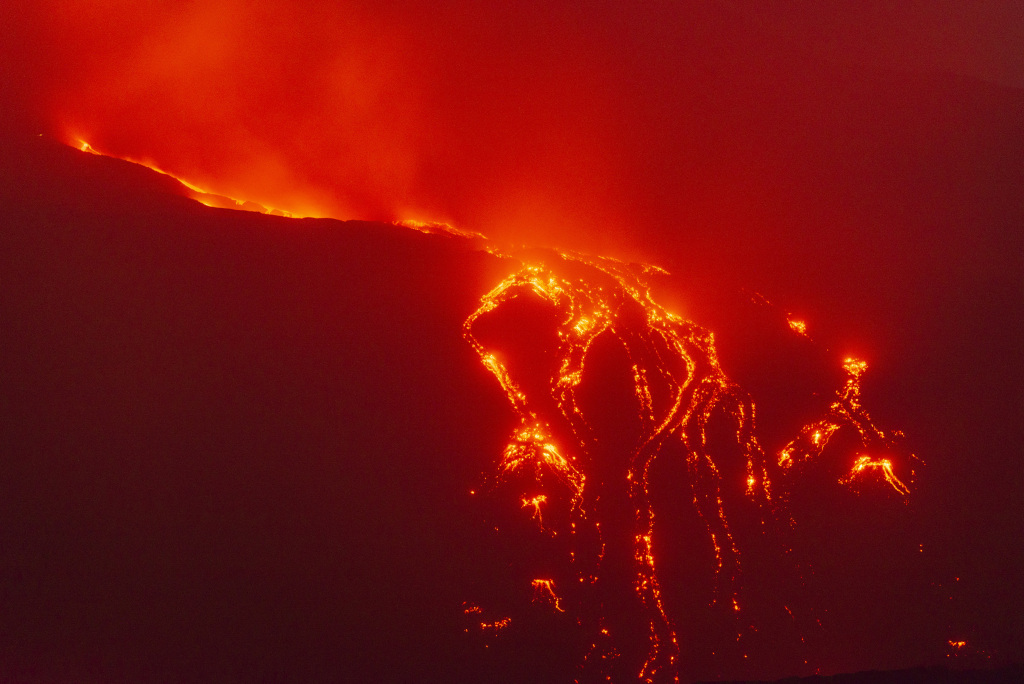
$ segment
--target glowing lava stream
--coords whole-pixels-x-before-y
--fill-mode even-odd
[[[861,445],[876,453],[890,453],[903,436],[898,430],[890,436],[875,426],[860,403],[860,380],[867,367],[866,362],[848,357],[843,364],[847,379],[831,405],[825,417],[804,427],[798,436],[783,449],[779,457],[779,465],[786,469],[821,455],[833,435],[843,426],[853,427],[859,435]],[[911,490],[894,474],[892,461],[887,458],[861,454],[854,463],[848,475],[840,479],[840,484],[857,485],[866,474],[872,472],[881,473],[887,483],[900,495],[907,496]]]
[[[73,146],[83,152],[95,155],[119,159],[141,166],[174,179],[188,190],[191,198],[204,205],[215,208],[225,208],[256,212],[292,218],[316,218],[321,216],[314,212],[292,212],[266,206],[252,201],[239,199],[202,188],[158,167],[153,164],[126,157],[119,157],[101,152],[84,140],[78,138]]]
[[[524,265],[483,296],[479,307],[464,320],[463,335],[501,386],[519,422],[498,462],[497,482],[532,481],[532,490],[518,493],[522,509],[545,535],[564,532],[574,545],[567,562],[575,574],[575,583],[585,588],[600,583],[605,550],[598,503],[592,499],[588,473],[594,469],[598,445],[594,426],[581,407],[579,390],[595,340],[607,334],[625,351],[640,428],[637,442],[614,457],[632,512],[633,588],[646,610],[647,650],[637,676],[643,682],[680,681],[680,640],[664,606],[655,555],[655,530],[650,491],[651,468],[656,458],[671,446],[681,447],[689,478],[691,503],[703,524],[714,551],[716,582],[713,604],[739,615],[743,604],[739,584],[740,554],[723,506],[723,480],[707,430],[714,414],[727,416],[745,464],[745,496],[760,512],[762,523],[792,524],[785,510],[787,485],[807,464],[819,458],[836,432],[849,427],[858,435],[861,450],[838,484],[857,488],[870,479],[885,483],[904,499],[910,488],[896,476],[889,454],[903,436],[878,430],[860,403],[860,383],[867,363],[851,358],[844,361],[847,378],[823,417],[809,424],[770,461],[756,438],[755,407],[747,393],[729,379],[718,361],[713,333],[668,311],[652,299],[647,278],[663,270],[653,266],[630,264],[609,258],[553,251],[546,260],[497,247],[481,235],[439,223],[404,221],[398,224],[418,231],[473,240],[478,248]],[[473,333],[482,318],[520,296],[534,296],[553,308],[558,317],[556,349],[557,372],[545,380],[546,396],[528,396],[506,362]],[[532,603],[560,613],[575,614],[577,623],[594,637],[581,668],[589,676],[611,681],[612,664],[620,655],[615,636],[602,616],[587,619],[580,600],[560,595],[553,578],[531,580]],[[541,509],[558,498],[536,492],[550,475],[568,495],[568,525],[548,522]],[[482,632],[496,635],[511,625],[510,617],[475,623]],[[176,178],[204,205],[221,197]],[[795,334],[807,336],[804,322],[790,319],[789,326]],[[238,208],[268,211],[258,205],[228,198]],[[482,610],[466,603],[465,613],[479,621]],[[776,493],[768,470],[784,475]],[[78,150],[101,155],[86,142],[79,141]],[[151,164],[140,164],[169,176]]]
[[[591,349],[601,335],[611,336],[624,350],[629,363],[641,434],[633,447],[616,456],[633,510],[634,589],[647,611],[649,649],[637,676],[643,682],[680,681],[680,649],[677,633],[664,607],[654,548],[654,513],[649,492],[652,463],[670,444],[681,445],[691,483],[690,496],[714,548],[717,581],[713,603],[740,613],[739,552],[723,507],[722,476],[709,442],[709,424],[715,412],[728,416],[745,462],[745,495],[761,512],[762,524],[792,522],[782,512],[786,498],[773,493],[766,457],[755,435],[754,405],[748,395],[725,375],[717,357],[712,333],[665,310],[652,299],[645,279],[656,268],[562,253],[552,260],[558,265],[529,263],[487,293],[464,325],[464,336],[502,387],[519,421],[498,466],[497,481],[534,481],[539,488],[549,472],[569,491],[570,535],[598,539],[596,553],[575,547],[570,554],[581,587],[599,582],[606,543],[601,533],[600,506],[588,493],[588,476],[599,448],[594,428],[584,414],[578,393]],[[549,397],[528,397],[508,365],[473,333],[482,318],[516,298],[535,296],[552,307],[557,314],[557,372],[547,382]],[[782,450],[777,462],[783,473],[796,471],[791,466],[818,458],[833,434],[846,425],[855,429],[862,447],[882,455],[894,446],[898,433],[891,437],[876,428],[859,402],[860,381],[867,364],[849,358],[844,365],[848,377],[825,417],[807,426]],[[600,616],[593,625],[577,621],[595,636],[582,668],[588,677],[611,681],[612,662],[621,653],[614,645],[615,636]],[[910,489],[894,475],[890,459],[860,454],[840,484],[855,485],[871,474],[880,475],[902,497]],[[544,532],[540,507],[548,497],[523,491],[521,501]],[[558,611],[566,610],[566,601],[559,600],[550,581],[533,580],[535,602],[541,587]],[[573,443],[556,445],[556,426],[567,426]],[[793,332],[807,335],[802,323]]]
[[[291,218],[329,218],[319,211],[311,211],[287,210],[270,207],[254,201],[240,199],[202,188],[153,164],[126,157],[120,157],[99,151],[88,142],[80,138],[74,138],[75,143],[65,143],[70,146],[89,154],[117,159],[141,166],[174,179],[189,191],[189,196],[196,201],[208,207],[243,210]],[[443,234],[475,240],[485,240],[484,236],[478,233],[459,229],[442,222],[421,221],[409,219],[395,222],[395,224],[421,232],[431,234]]]

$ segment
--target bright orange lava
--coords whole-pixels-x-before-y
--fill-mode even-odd
[[[518,421],[497,466],[498,482],[523,476],[539,484],[551,473],[569,494],[570,521],[566,530],[570,538],[598,539],[597,565],[578,564],[576,581],[592,585],[600,575],[604,549],[600,520],[594,519],[587,474],[597,445],[594,426],[582,410],[579,393],[593,344],[601,335],[613,338],[628,358],[641,436],[634,446],[620,453],[618,467],[627,486],[635,525],[633,537],[634,589],[647,611],[647,655],[637,675],[643,682],[680,681],[680,638],[664,608],[658,570],[650,482],[652,462],[670,445],[681,447],[692,484],[688,493],[714,549],[717,579],[714,602],[737,614],[743,613],[739,584],[740,556],[722,501],[723,478],[708,442],[712,414],[727,416],[744,461],[746,498],[760,511],[761,519],[792,523],[782,510],[786,496],[775,493],[770,467],[790,477],[805,464],[819,458],[839,429],[852,428],[863,449],[839,484],[855,488],[872,478],[885,483],[901,497],[909,497],[910,487],[896,475],[890,453],[902,434],[887,434],[876,427],[860,403],[860,382],[868,364],[850,357],[842,363],[847,376],[825,416],[804,426],[770,463],[756,436],[754,401],[721,369],[712,332],[663,308],[651,296],[648,278],[663,271],[656,266],[629,264],[610,258],[558,252],[550,259],[528,259],[490,243],[484,236],[442,223],[407,220],[396,223],[414,230],[475,241],[478,247],[500,257],[520,260],[523,266],[486,293],[464,323],[463,336],[502,388]],[[533,296],[552,306],[560,318],[557,330],[557,374],[547,379],[548,397],[529,396],[501,357],[478,340],[473,331],[482,317],[521,296]],[[594,641],[582,667],[608,679],[609,663],[619,656],[611,629],[601,619],[589,626],[579,617],[576,623],[593,631]],[[557,592],[553,578],[532,579],[532,602],[560,613],[582,611]],[[203,204],[291,216],[296,215],[216,194],[177,178]],[[521,506],[542,532],[559,533],[544,520],[543,507],[552,504],[547,495],[534,490],[520,493]],[[464,611],[484,633],[496,635],[511,624],[511,617],[480,621],[481,607],[467,604]],[[568,426],[569,442],[560,445],[554,437],[556,424]],[[806,337],[808,328],[802,320],[787,321],[793,331]],[[74,146],[85,153],[102,155],[86,141],[78,140]],[[162,174],[170,175],[156,166],[124,158]],[[960,650],[965,642],[949,641],[950,648]],[[570,553],[575,562],[578,548]]]
[[[671,442],[682,446],[693,485],[690,494],[715,551],[718,578],[715,602],[727,605],[735,615],[742,612],[739,581],[740,554],[723,507],[721,474],[709,444],[708,427],[714,412],[728,416],[746,463],[745,496],[760,509],[763,520],[791,522],[781,511],[785,498],[774,495],[766,456],[755,435],[755,408],[749,396],[726,376],[718,360],[712,333],[664,309],[651,298],[646,278],[654,269],[608,259],[562,253],[546,262],[530,261],[487,293],[464,324],[464,336],[504,391],[519,421],[499,462],[498,482],[526,479],[539,483],[552,472],[569,492],[572,519],[568,532],[576,536],[589,529],[601,541],[601,521],[593,518],[595,508],[588,494],[588,471],[598,447],[593,427],[582,409],[578,391],[587,369],[588,355],[599,336],[608,335],[620,345],[629,360],[641,434],[639,442],[619,455],[621,472],[628,484],[635,522],[634,548],[635,590],[647,609],[649,651],[637,677],[643,682],[679,681],[680,649],[677,633],[665,611],[655,555],[654,516],[650,501],[650,472],[654,460]],[[480,319],[519,297],[535,297],[553,307],[557,315],[557,373],[548,380],[548,397],[529,396],[500,355],[481,342],[474,333]],[[843,427],[853,427],[865,449],[884,454],[897,440],[876,428],[860,403],[860,381],[868,365],[862,361],[848,358],[842,363],[848,377],[823,418],[808,425],[779,454],[777,462],[783,473],[793,473],[793,466],[819,457],[834,434]],[[904,498],[910,491],[896,475],[890,459],[861,455],[839,484],[854,486],[867,477],[879,476]],[[599,678],[610,678],[610,663],[618,655],[610,629],[599,619],[593,628],[595,639],[583,667]],[[563,605],[549,580],[533,580],[534,600],[551,600],[557,611],[582,608]],[[598,540],[597,567],[577,566],[579,584],[592,584],[600,574],[605,543]],[[540,507],[547,497],[522,493],[521,503],[543,530]],[[555,424],[568,425],[573,443],[555,444]],[[807,334],[804,323],[789,323],[797,333]],[[586,552],[578,548],[569,554],[574,561]]]
[[[314,218],[325,216],[322,212],[309,208],[301,210],[289,211],[264,205],[250,200],[238,199],[200,187],[151,163],[127,157],[120,157],[101,152],[86,141],[76,138],[74,144],[68,143],[81,151],[100,156],[104,156],[123,160],[149,169],[163,175],[171,177],[187,189],[191,198],[208,207],[235,209],[295,218]]]
[[[560,597],[555,593],[554,581],[550,579],[535,579],[531,581],[534,592],[533,601],[541,603],[550,604],[553,609],[559,612],[565,612],[561,605]]]
[[[861,446],[876,453],[889,453],[895,450],[897,442],[904,436],[899,431],[889,435],[875,426],[860,402],[860,381],[867,368],[867,362],[848,357],[842,365],[848,377],[829,408],[826,417],[805,426],[797,437],[780,452],[778,464],[787,469],[819,457],[837,431],[844,427],[853,428],[858,436]],[[848,474],[840,479],[840,484],[855,485],[870,475],[881,476],[900,496],[907,497],[910,492],[909,487],[895,475],[891,459],[861,454],[853,463]]]

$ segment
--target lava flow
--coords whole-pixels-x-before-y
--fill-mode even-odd
[[[835,433],[843,426],[853,427],[859,436],[860,447],[869,449],[874,453],[889,453],[896,450],[897,444],[903,437],[902,433],[896,431],[890,436],[875,426],[860,402],[860,380],[867,367],[866,362],[848,357],[842,364],[847,376],[844,385],[831,405],[825,417],[804,427],[797,438],[783,449],[779,458],[779,465],[788,470],[797,463],[819,457]],[[910,492],[909,487],[895,475],[891,458],[860,454],[845,477],[840,480],[843,484],[856,485],[870,472],[880,473],[886,482],[900,495],[907,496]]]
[[[115,158],[145,167],[160,174],[174,179],[186,189],[191,198],[208,207],[234,209],[294,218],[313,217],[322,216],[320,212],[314,210],[292,211],[269,207],[253,201],[239,199],[205,189],[194,184],[153,164],[128,157],[120,157],[102,152],[98,150],[85,140],[76,137],[74,146],[81,151],[98,156]]]
[[[611,259],[559,254],[547,259],[521,259],[525,265],[483,296],[480,307],[465,320],[464,335],[504,391],[519,422],[499,462],[494,486],[519,485],[521,506],[543,534],[566,536],[564,566],[570,569],[558,584],[569,588],[556,596],[553,580],[532,580],[534,600],[574,615],[577,625],[590,636],[577,681],[621,681],[627,676],[645,682],[679,681],[682,664],[679,632],[665,605],[657,551],[672,540],[659,539],[650,489],[658,457],[681,456],[690,481],[687,496],[713,548],[715,584],[709,609],[733,615],[736,637],[754,626],[741,618],[746,599],[740,579],[741,551],[724,502],[741,481],[742,496],[757,512],[761,535],[783,540],[792,520],[786,511],[787,486],[800,466],[820,458],[831,437],[843,427],[852,427],[862,448],[838,484],[853,486],[872,476],[885,481],[903,498],[910,492],[896,475],[887,454],[901,435],[889,436],[875,427],[860,403],[860,381],[867,364],[849,358],[844,364],[848,378],[823,418],[804,427],[772,462],[757,439],[754,402],[721,368],[712,333],[666,310],[652,298],[647,280],[656,268],[631,266]],[[622,506],[627,506],[633,590],[643,607],[647,645],[629,663],[629,647],[602,607],[618,587],[604,570],[621,566],[622,544],[605,530],[623,518]],[[626,367],[632,394],[630,416],[605,393],[591,371],[597,348],[617,350]],[[495,324],[503,309],[517,307],[531,317],[550,317],[556,333],[546,345],[536,331]],[[506,338],[514,332],[532,352],[521,353]],[[619,439],[610,438],[603,424],[617,421]],[[724,442],[719,437],[722,420],[732,437]],[[541,516],[543,505],[560,515]],[[623,664],[636,668],[629,676]],[[804,325],[793,331],[806,335]]]
[[[721,367],[712,332],[662,307],[651,295],[650,278],[663,271],[656,266],[629,264],[615,259],[549,251],[507,252],[477,234],[443,224],[409,220],[398,224],[414,230],[474,241],[480,249],[524,264],[490,291],[464,322],[462,334],[503,390],[518,422],[496,468],[495,486],[516,486],[516,509],[547,539],[557,539],[560,557],[544,578],[533,576],[525,590],[530,608],[569,616],[587,638],[580,657],[578,681],[678,682],[685,669],[678,622],[666,604],[658,552],[673,545],[656,524],[652,488],[660,461],[675,458],[682,462],[687,483],[683,490],[713,554],[713,587],[706,610],[729,617],[736,642],[757,629],[754,618],[744,618],[750,598],[741,579],[743,544],[738,541],[730,511],[740,501],[754,516],[759,536],[784,545],[793,520],[787,509],[789,494],[806,468],[821,461],[830,442],[840,430],[854,435],[854,456],[834,483],[857,490],[871,482],[882,483],[904,500],[911,489],[897,474],[891,457],[903,435],[879,430],[861,404],[860,385],[867,363],[849,357],[843,364],[847,378],[822,417],[804,426],[772,459],[759,442],[753,400]],[[465,612],[483,634],[498,638],[514,624],[515,615],[484,619],[481,606],[466,603]],[[607,604],[620,602],[623,590],[639,601],[642,629],[605,611]],[[626,401],[603,384],[615,365],[607,359],[618,359],[628,389]],[[179,179],[203,204],[216,205],[221,198]],[[510,307],[527,319],[503,326],[495,321]],[[227,207],[268,211],[257,204],[227,198]],[[552,323],[554,335],[546,340],[533,318]],[[806,324],[790,319],[791,332],[807,337]],[[102,154],[79,140],[80,151]]]

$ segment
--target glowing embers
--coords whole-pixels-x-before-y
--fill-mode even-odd
[[[480,607],[474,604],[463,603],[463,611],[466,617],[473,621],[474,626],[478,632],[486,636],[494,636],[511,625],[511,618],[507,617],[497,619],[490,621],[482,620],[482,611]],[[468,633],[470,629],[468,626],[464,631]]]
[[[570,488],[574,505],[578,502],[583,490],[584,477],[557,448],[552,442],[546,427],[535,420],[521,426],[514,434],[512,439],[505,449],[499,468],[501,477],[509,477],[527,468],[532,469],[535,479],[542,480],[545,472],[554,473],[560,482]],[[540,504],[547,501],[547,496],[542,494],[533,496],[529,500],[523,497],[524,507],[533,507],[535,516],[540,520]]]
[[[480,625],[481,630],[491,632],[495,634],[508,627],[511,623],[511,618],[503,618],[492,622],[481,622]]]
[[[879,472],[895,491],[904,496],[910,495],[909,488],[894,474],[892,461],[888,459],[874,459],[869,456],[860,456],[856,461],[850,473],[847,477],[840,480],[841,484],[854,484],[859,477],[869,472]]]
[[[877,427],[861,404],[860,387],[861,379],[867,369],[867,362],[854,358],[846,358],[843,363],[843,368],[847,376],[835,399],[830,405],[824,418],[806,425],[800,432],[798,436],[781,450],[778,462],[785,470],[819,458],[838,431],[845,428],[849,432],[856,435],[860,451],[869,451],[876,454],[888,454],[900,452],[899,443],[903,436],[898,430],[889,435]],[[838,483],[855,488],[872,475],[878,475],[900,495],[904,497],[909,495],[910,489],[894,472],[893,462],[890,458],[870,456],[860,453],[847,473],[838,478]],[[911,453],[908,460],[911,464],[917,459]]]
[[[945,657],[957,661],[957,669],[968,668],[977,670],[986,669],[991,666],[990,662],[995,654],[992,650],[978,647],[976,643],[961,639],[948,639],[945,644],[946,648]]]
[[[458,237],[477,240],[486,240],[485,236],[479,233],[465,230],[455,227],[448,223],[435,221],[424,221],[413,219],[406,219],[394,222],[394,225],[396,225],[415,230],[426,234],[439,235],[447,235],[453,237]]]
[[[543,529],[543,517],[541,508],[542,504],[546,503],[547,499],[546,495],[541,494],[534,496],[531,498],[522,498],[522,504],[523,508],[528,509],[532,511],[532,518],[537,521],[538,525]]]
[[[807,336],[807,326],[805,322],[801,320],[793,319],[788,319],[787,322],[790,329],[794,332],[798,334],[803,336]]]
[[[533,595],[532,602],[547,605],[559,612],[565,612],[561,605],[561,601],[554,588],[554,581],[550,579],[534,579],[531,583],[533,590]]]

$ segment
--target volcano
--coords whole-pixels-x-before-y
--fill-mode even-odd
[[[506,295],[508,313],[486,304],[496,281],[536,290],[540,271],[516,281],[523,264],[545,263],[563,279],[613,291],[629,271],[657,280],[647,267],[591,262],[549,250],[503,254],[475,238],[377,223],[291,218],[202,206],[174,179],[120,160],[89,155],[37,135],[8,140],[4,174],[4,566],[7,675],[25,682],[67,678],[113,681],[282,680],[571,681],[588,646],[575,596],[559,557],[572,510],[556,504],[582,482],[557,484],[559,464],[524,480],[534,496],[530,506],[505,500],[524,476],[495,477],[508,436],[527,412],[510,410],[508,393],[528,389],[543,401],[550,364],[572,373],[555,355],[558,324],[582,331],[600,321],[565,320],[542,299]],[[850,435],[788,490],[784,518],[799,521],[787,534],[771,530],[723,485],[715,496],[736,514],[727,519],[697,501],[711,471],[687,470],[667,456],[644,466],[659,523],[644,552],[659,557],[656,620],[650,623],[630,586],[628,559],[611,552],[632,515],[601,472],[594,472],[604,533],[599,626],[615,625],[620,664],[645,652],[647,622],[677,641],[678,654],[660,664],[687,677],[753,678],[829,669],[828,657],[879,666],[940,659],[953,615],[936,596],[950,592],[934,580],[935,563],[921,563],[930,512],[883,476],[855,491],[840,487],[842,454],[858,454]],[[676,371],[714,362],[738,384],[726,414],[765,405],[759,458],[791,454],[834,417],[829,401],[852,407],[835,354],[815,345],[762,298],[735,293],[717,296],[718,318],[740,322],[720,331],[721,359],[695,327]],[[596,452],[635,440],[628,355],[640,362],[638,341],[619,347],[596,335],[574,405],[596,409]],[[725,454],[713,468],[767,495],[766,465]],[[612,327],[628,338],[647,314],[626,308]],[[729,436],[709,397],[707,431]],[[670,397],[649,385],[650,418]],[[499,372],[479,339],[498,346],[504,362]],[[685,279],[665,277],[659,288],[685,290]],[[735,620],[739,596],[756,619]],[[719,532],[713,551],[700,529]],[[732,448],[752,453],[748,435]],[[898,601],[902,614],[879,620]],[[515,368],[519,384],[498,380]]]
[[[10,39],[0,45],[0,622],[0,679],[13,681],[176,682],[663,682],[853,674],[862,681],[1017,676],[1024,652],[1022,469],[1024,293],[1024,92],[1020,78],[1019,7],[873,4],[863,14],[825,6],[761,9],[717,2],[557,7],[331,3],[217,2],[129,8],[113,1],[14,3],[6,11]]]

